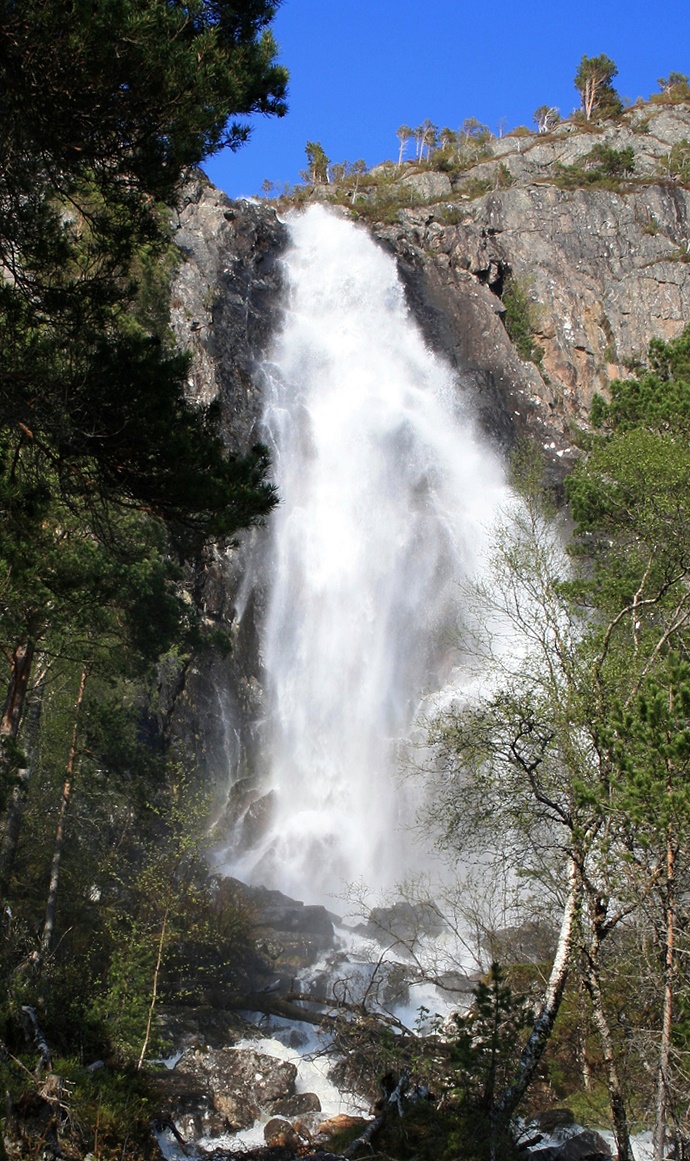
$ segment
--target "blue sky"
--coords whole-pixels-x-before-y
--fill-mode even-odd
[[[396,128],[404,123],[414,126],[428,117],[437,125],[457,129],[466,117],[475,116],[497,134],[503,118],[508,128],[531,123],[534,109],[542,103],[556,105],[566,117],[579,102],[572,80],[582,55],[608,54],[620,70],[614,84],[621,96],[633,100],[657,91],[656,79],[672,70],[690,74],[690,4],[685,0],[667,0],[658,6],[650,0],[579,0],[563,4],[553,0],[494,0],[493,4],[442,0],[283,0],[274,24],[280,59],[290,71],[289,112],[283,119],[255,118],[250,142],[235,154],[224,152],[204,166],[211,179],[232,197],[258,195],[264,178],[281,185],[297,182],[305,163],[305,141],[319,140],[332,161],[365,159],[369,166],[397,155]]]

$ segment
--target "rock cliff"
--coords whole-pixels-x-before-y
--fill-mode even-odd
[[[546,137],[535,135],[510,137],[492,142],[492,155],[452,181],[445,174],[411,173],[402,182],[417,182],[427,205],[400,210],[397,224],[374,225],[375,233],[396,255],[409,290],[411,304],[431,342],[449,357],[462,377],[474,387],[484,424],[507,446],[514,432],[530,432],[555,453],[569,448],[571,425],[586,423],[592,396],[644,358],[651,337],[675,338],[690,319],[689,234],[690,193],[675,178],[690,135],[690,108],[647,105],[631,110],[620,124],[602,126],[562,125]],[[530,304],[530,322],[542,354],[539,367],[520,359],[503,326],[503,298],[509,278],[517,282]],[[619,154],[632,149],[633,166],[624,178],[591,180],[597,151],[603,147]],[[467,191],[472,182],[495,187],[473,199]]]
[[[246,202],[232,203],[202,177],[190,183],[172,223],[181,258],[171,293],[171,322],[180,346],[192,353],[188,395],[203,405],[218,401],[225,440],[232,452],[244,453],[260,440],[261,396],[260,361],[280,320],[281,275],[278,259],[288,240],[287,231],[270,208]],[[166,728],[186,759],[223,786],[229,763],[241,773],[252,755],[252,725],[260,713],[261,699],[255,626],[262,585],[243,586],[245,553],[241,544],[237,552],[220,554],[212,546],[189,578],[207,623],[230,631],[233,646],[231,660],[207,652],[202,661],[193,657],[182,673],[162,668],[160,676],[160,700]]]

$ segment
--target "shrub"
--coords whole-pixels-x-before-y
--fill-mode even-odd
[[[537,309],[524,284],[512,276],[507,279],[502,299],[505,309],[503,319],[507,332],[521,359],[532,362],[539,367],[545,351],[534,340],[537,321],[536,315]]]

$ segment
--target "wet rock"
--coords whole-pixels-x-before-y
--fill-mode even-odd
[[[253,1027],[235,1011],[224,1011],[210,1005],[197,1004],[193,1006],[181,1005],[161,1005],[157,1017],[158,1030],[165,1042],[175,1045],[176,1055],[188,1049],[217,1049],[229,1047],[253,1031]]]
[[[280,320],[282,277],[279,259],[288,242],[288,231],[268,204],[230,200],[200,175],[187,186],[172,227],[182,258],[171,288],[171,324],[181,349],[192,354],[187,390],[190,399],[203,405],[218,403],[224,440],[231,452],[246,455],[261,439],[260,423],[263,405],[263,385],[257,370]],[[160,726],[185,764],[199,771],[205,787],[215,787],[218,814],[227,788],[227,767],[237,768],[241,778],[257,765],[257,724],[263,713],[261,667],[256,641],[256,623],[261,614],[261,591],[242,594],[242,620],[237,615],[238,595],[255,532],[240,533],[240,546],[231,554],[209,546],[188,576],[206,624],[224,629],[232,641],[231,655],[218,651],[206,655],[203,666],[193,662],[181,671],[161,672],[159,699]],[[219,709],[218,689],[224,692]]]
[[[316,1129],[317,1134],[324,1137],[332,1137],[339,1133],[355,1128],[363,1128],[368,1123],[366,1119],[361,1117],[344,1114],[340,1114],[319,1123]]]
[[[394,937],[409,945],[414,943],[423,936],[438,936],[445,929],[445,924],[437,909],[431,903],[413,903],[403,900],[388,907],[374,907],[369,916],[368,929],[377,939],[384,935],[387,939]]]
[[[519,925],[502,928],[492,933],[490,946],[487,940],[486,947],[492,957],[502,963],[542,963],[554,957],[556,934],[552,925],[539,921],[531,921]]]
[[[526,1124],[518,1143],[521,1151],[529,1161],[610,1161],[612,1154],[607,1142],[596,1131],[585,1128],[573,1122],[569,1110],[555,1110],[541,1114]]]
[[[271,1109],[277,1116],[294,1117],[308,1113],[321,1111],[321,1103],[317,1094],[309,1092],[305,1093],[297,1093],[293,1096],[274,1101]]]
[[[295,1027],[281,1027],[273,1030],[273,1037],[288,1047],[294,1049],[300,1049],[305,1047],[308,1042],[308,1035],[303,1031]]]
[[[233,1132],[250,1127],[263,1111],[272,1112],[275,1103],[294,1097],[297,1069],[293,1064],[247,1049],[224,1048],[205,1052],[190,1049],[185,1052],[169,1075],[158,1078],[158,1086],[166,1111],[187,1141],[202,1136],[216,1136],[226,1132]]]
[[[318,962],[325,952],[333,948],[335,940],[334,923],[338,918],[320,905],[306,905],[285,895],[279,891],[260,887],[251,887],[233,879],[227,879],[223,882],[233,891],[242,908],[251,915],[258,945],[265,960],[265,979],[255,988],[292,990],[295,978],[301,970]]]
[[[268,1121],[264,1128],[264,1139],[268,1145],[285,1147],[297,1151],[303,1143],[295,1129],[289,1121],[282,1117],[275,1117]]]
[[[439,974],[437,978],[437,986],[447,997],[455,999],[458,1007],[462,1007],[465,997],[472,995],[473,991],[480,979],[480,975],[468,976],[455,970],[449,970]]]

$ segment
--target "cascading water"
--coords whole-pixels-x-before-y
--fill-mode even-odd
[[[291,221],[292,247],[284,260],[289,291],[284,324],[266,365],[265,439],[270,444],[281,503],[270,520],[268,610],[262,632],[262,653],[267,679],[267,731],[265,740],[269,784],[276,789],[276,805],[269,833],[233,872],[248,880],[274,886],[308,902],[326,902],[349,882],[360,880],[375,888],[391,886],[410,870],[412,843],[406,826],[413,811],[397,775],[399,746],[410,733],[422,700],[458,675],[457,624],[462,612],[461,581],[479,568],[490,526],[507,493],[501,467],[476,432],[450,369],[428,350],[408,310],[394,263],[364,230],[317,205]]]

